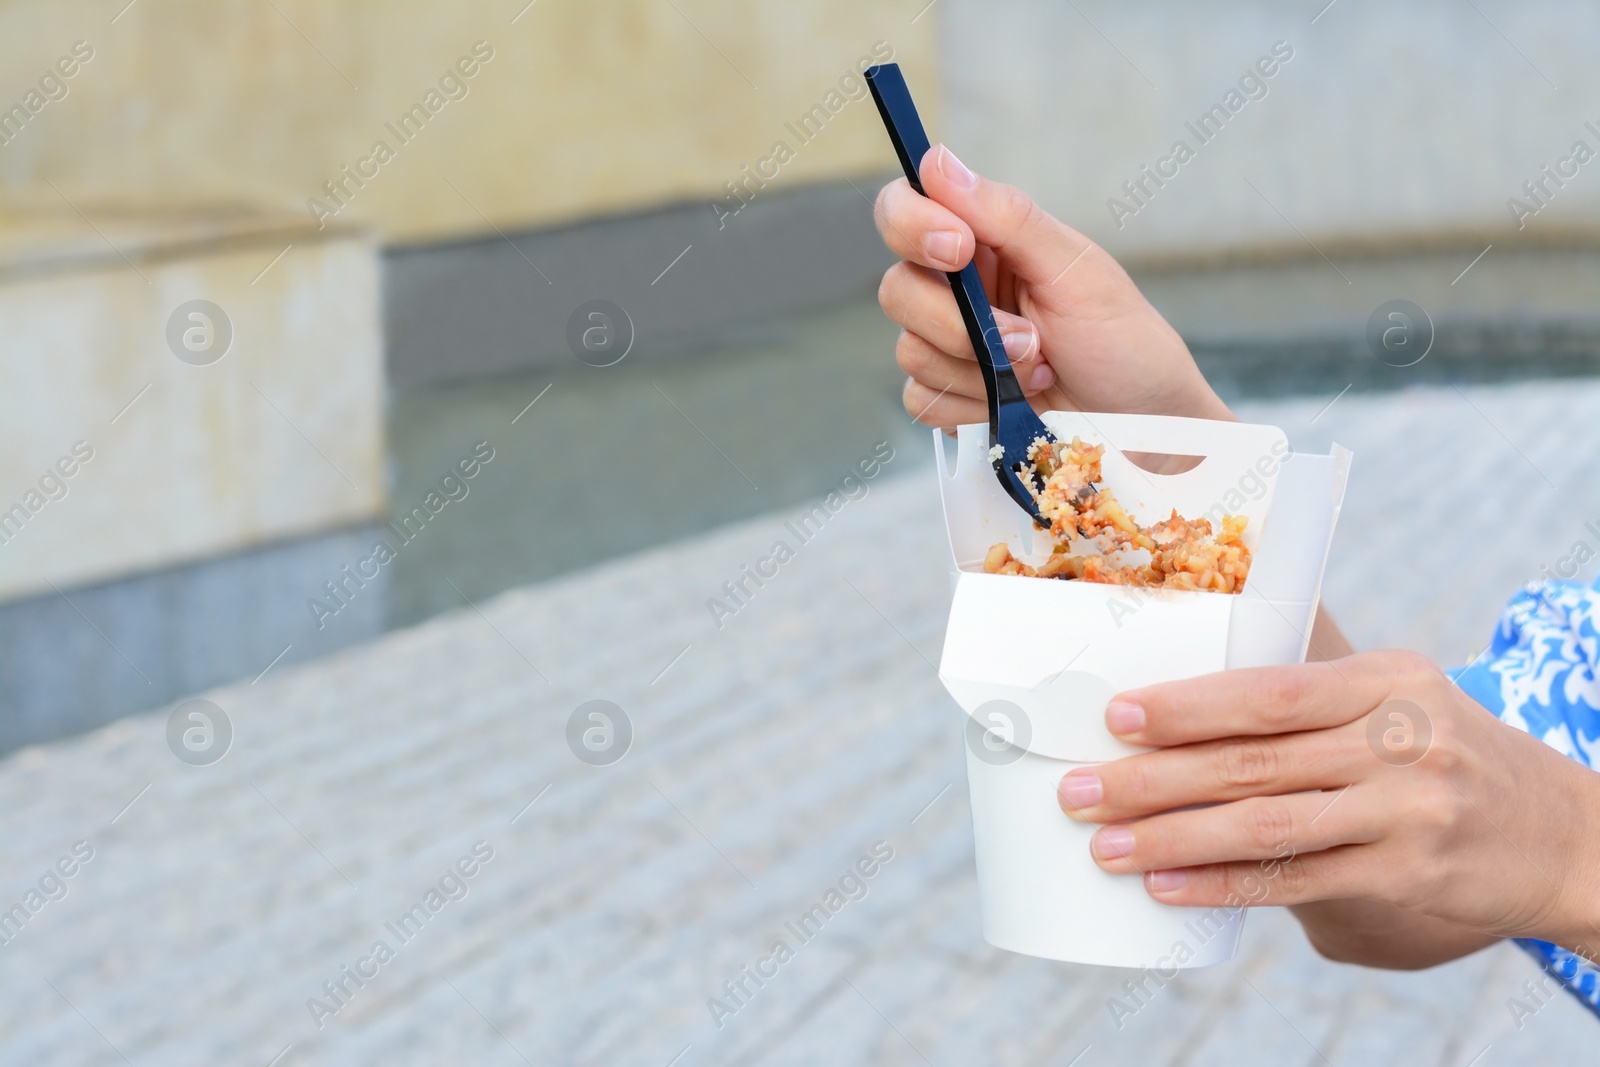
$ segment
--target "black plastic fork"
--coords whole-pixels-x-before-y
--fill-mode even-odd
[[[1004,489],[1041,527],[1048,527],[1028,487],[1042,488],[1041,480],[1028,461],[1028,449],[1037,439],[1056,440],[1027,401],[1009,361],[974,259],[958,272],[946,272],[981,369],[987,395],[991,463]],[[926,196],[917,168],[931,146],[898,64],[889,63],[867,67],[865,78],[910,185],[918,193]]]

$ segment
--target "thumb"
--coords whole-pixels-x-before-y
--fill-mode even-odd
[[[1021,189],[986,179],[970,171],[944,145],[936,145],[923,157],[918,172],[927,195],[969,224],[978,244],[990,247],[1026,282],[1044,286],[1055,280],[1092,242],[1045,212]]]

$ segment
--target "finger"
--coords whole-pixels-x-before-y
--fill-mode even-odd
[[[905,410],[916,421],[928,426],[949,429],[963,424],[987,422],[987,406],[984,400],[955,395],[952,391],[938,391],[930,389],[913,379],[908,379],[902,395]]]
[[[1333,727],[1361,718],[1384,700],[1395,686],[1411,684],[1419,675],[1419,661],[1436,674],[1437,669],[1411,653],[1367,653],[1325,662],[1226,671],[1121,693],[1108,704],[1105,721],[1112,733],[1138,744],[1164,746],[1242,735],[1261,735]]]
[[[885,244],[899,257],[940,271],[956,271],[965,265],[974,252],[975,244],[971,228],[949,209],[916,192],[905,178],[899,178],[885,186],[880,192],[874,210],[875,223]]]
[[[971,172],[943,145],[933,147],[922,159],[918,172],[927,194],[965,224],[977,243],[995,249],[1026,283],[1048,285],[1093,243],[1043,211],[1019,188],[991,181]]]
[[[1127,873],[1254,860],[1282,859],[1301,852],[1314,852],[1341,845],[1371,843],[1384,835],[1388,812],[1367,799],[1371,791],[1354,788],[1340,792],[1307,792],[1283,796],[1255,797],[1224,804],[1167,813],[1129,823],[1103,827],[1091,838],[1091,853],[1098,865],[1110,873]]]
[[[901,369],[922,384],[937,391],[948,391],[954,395],[982,399],[986,396],[982,373],[975,360],[955,357],[938,349],[916,334],[904,330],[896,346],[896,358]],[[1055,382],[1054,372],[1047,362],[1031,359],[1027,361],[1014,360],[1013,365],[1026,395],[1034,395]]]
[[[1060,780],[1057,798],[1064,812],[1076,820],[1102,823],[1117,822],[1197,804],[1231,801],[1253,796],[1273,796],[1315,789],[1337,789],[1359,779],[1370,757],[1363,727],[1353,723],[1331,730],[1303,732],[1267,737],[1240,737],[1168,748],[1127,757],[1101,765],[1074,770]]]
[[[948,282],[943,275],[903,261],[887,270],[879,288],[879,303],[888,317],[903,328],[922,337],[936,348],[952,355],[975,361],[974,349]],[[1013,363],[1026,364],[1037,360],[1042,363],[1039,333],[1030,319],[995,308],[994,315],[1008,357]]]
[[[1248,861],[1177,869],[1151,870],[1144,875],[1145,887],[1152,897],[1168,905],[1207,907],[1286,906],[1320,900],[1341,899],[1362,895],[1365,889],[1360,845],[1356,845],[1297,855],[1287,860]]]

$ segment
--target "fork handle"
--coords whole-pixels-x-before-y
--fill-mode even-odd
[[[974,259],[958,272],[946,272],[984,378],[992,432],[998,431],[1000,409],[1015,402],[1027,403],[1004,347]],[[916,193],[926,196],[917,168],[931,146],[898,64],[890,63],[871,66],[863,73],[907,179]]]

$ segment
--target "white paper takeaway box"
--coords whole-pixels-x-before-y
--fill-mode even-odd
[[[1232,668],[1300,662],[1305,654],[1326,560],[1347,477],[1351,454],[1337,445],[1325,456],[1290,453],[1285,435],[1277,427],[1155,416],[1051,412],[1041,416],[1057,438],[1105,445],[1101,484],[1113,490],[1128,513],[1147,526],[1176,510],[1187,518],[1243,515],[1250,519],[1242,538],[1255,557],[1243,594],[1150,590],[982,573],[982,560],[990,545],[1006,540],[1019,560],[1039,562],[1052,543],[1002,490],[988,459],[987,426],[960,426],[955,471],[950,471],[937,431],[934,444],[957,581],[940,666],[941,680],[969,718],[968,772],[985,940],[1001,948],[1069,962],[1166,969],[1207,965],[1232,957],[1243,921],[1238,910],[1174,908],[1149,898],[1138,875],[1107,875],[1090,859],[1089,839],[1096,827],[1068,820],[1056,802],[1056,783],[1072,767],[1138,752],[1104,729],[1107,700],[1121,690]],[[1205,457],[1189,472],[1154,475],[1132,464],[1125,451]]]

